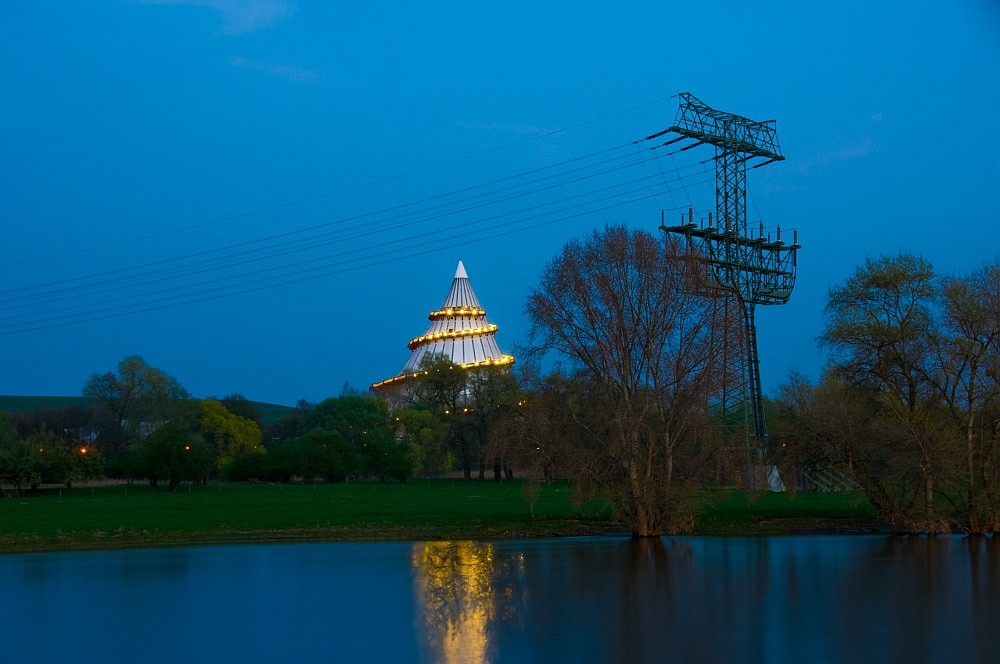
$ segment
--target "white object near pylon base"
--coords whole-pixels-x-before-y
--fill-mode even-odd
[[[429,316],[430,324],[424,334],[411,340],[408,345],[412,352],[410,358],[397,376],[371,385],[371,391],[381,393],[391,386],[417,376],[424,358],[431,356],[442,357],[463,368],[493,365],[510,365],[514,363],[514,357],[501,353],[495,338],[498,327],[487,320],[486,314],[474,292],[463,263],[459,261],[451,287],[440,309],[430,312]]]

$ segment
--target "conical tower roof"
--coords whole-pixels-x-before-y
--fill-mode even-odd
[[[428,356],[440,356],[463,368],[490,365],[513,365],[514,357],[501,353],[495,338],[498,326],[489,322],[483,309],[472,287],[463,263],[459,261],[450,289],[441,307],[429,313],[430,324],[424,334],[411,340],[408,346],[413,353],[397,376],[372,385],[371,390],[376,391],[398,381],[419,375],[419,369],[424,358]]]

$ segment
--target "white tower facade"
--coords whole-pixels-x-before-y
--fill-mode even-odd
[[[502,353],[495,338],[498,326],[489,322],[483,309],[472,287],[464,265],[459,261],[451,287],[441,307],[429,313],[430,324],[424,334],[409,341],[410,357],[398,375],[371,385],[371,391],[380,393],[420,374],[421,363],[427,356],[442,357],[463,368],[492,365],[510,365],[514,363],[514,357]]]

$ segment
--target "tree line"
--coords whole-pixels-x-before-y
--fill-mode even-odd
[[[184,482],[206,482],[214,478],[236,481],[345,481],[351,478],[370,478],[381,482],[439,475],[455,469],[485,477],[485,434],[500,412],[517,398],[514,378],[489,366],[467,373],[440,358],[429,358],[412,405],[391,411],[387,402],[345,387],[341,395],[316,403],[300,402],[294,412],[274,422],[264,422],[254,405],[239,393],[220,399],[193,399],[173,377],[134,355],[120,361],[115,371],[90,376],[81,393],[90,398],[89,405],[0,414],[0,486],[16,495],[44,484],[64,484],[105,477],[145,482],[175,490]]]
[[[409,404],[391,409],[386,401],[349,390],[315,405],[301,402],[294,413],[277,422],[264,423],[241,395],[196,401],[170,376],[135,357],[125,358],[114,372],[93,375],[83,387],[94,406],[84,415],[63,412],[37,422],[22,414],[0,422],[0,480],[19,489],[43,481],[71,482],[95,473],[170,485],[211,479],[286,481],[343,481],[357,477],[397,481],[458,471],[467,479],[522,477],[526,500],[533,502],[540,485],[557,477],[570,477],[577,498],[604,497],[637,537],[689,530],[697,517],[698,490],[748,486],[747,473],[776,467],[787,487],[847,487],[861,490],[890,526],[898,531],[944,532],[956,527],[970,533],[997,532],[1000,514],[1000,264],[989,265],[965,276],[939,277],[924,259],[906,254],[870,259],[828,294],[822,345],[830,359],[816,384],[794,374],[765,405],[772,435],[768,441],[734,437],[718,407],[723,390],[742,379],[726,359],[727,347],[744,345],[739,304],[715,285],[705,263],[675,239],[613,225],[567,244],[545,269],[524,308],[533,327],[516,373],[495,367],[462,369],[439,357],[428,357],[408,388]],[[41,452],[62,445],[61,451],[41,459]]]
[[[844,283],[829,290],[821,345],[829,351],[829,362],[817,383],[793,375],[774,398],[775,461],[790,474],[822,475],[837,472],[861,489],[890,526],[899,531],[947,532],[955,528],[974,534],[1000,531],[1000,264],[989,264],[967,275],[938,276],[926,259],[906,253],[866,260]]]
[[[823,334],[819,340],[829,359],[817,384],[793,374],[766,405],[772,432],[770,439],[742,441],[727,434],[723,413],[714,408],[724,384],[741,379],[726,374],[723,344],[744,344],[741,327],[724,313],[740,307],[712,285],[704,263],[670,239],[612,226],[568,245],[548,266],[525,306],[532,325],[533,352],[554,354],[556,371],[535,378],[522,409],[495,430],[494,449],[544,480],[558,470],[574,478],[578,492],[607,497],[636,536],[684,531],[696,516],[691,499],[696,489],[748,485],[741,457],[747,442],[758,469],[777,468],[786,486],[860,489],[891,529],[900,532],[944,533],[957,529],[972,535],[1000,531],[1000,263],[991,263],[966,275],[939,276],[925,259],[905,253],[868,260],[828,293]]]

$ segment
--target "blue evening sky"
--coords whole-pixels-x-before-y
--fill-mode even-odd
[[[197,397],[243,392],[250,399],[289,404],[337,395],[346,381],[359,388],[397,373],[409,356],[406,341],[425,332],[428,312],[441,304],[461,258],[505,352],[526,341],[525,296],[563,244],[609,222],[656,230],[663,210],[672,224],[689,205],[701,216],[713,206],[709,147],[674,155],[638,150],[631,142],[672,124],[680,91],[689,91],[715,108],[762,120],[774,119],[786,161],[749,172],[749,215],[773,232],[799,230],[799,279],[790,304],[757,312],[764,391],[770,393],[794,369],[816,378],[825,359],[816,345],[826,294],[868,256],[909,251],[928,258],[941,274],[966,273],[999,257],[1000,9],[993,0],[842,2],[326,2],[267,0],[8,0],[0,8],[0,394],[77,395],[90,373],[111,370],[124,355],[137,354],[173,375]]]

